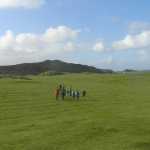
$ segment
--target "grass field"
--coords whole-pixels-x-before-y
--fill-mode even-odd
[[[45,77],[31,77],[33,80],[15,79],[4,78],[6,79],[0,79],[0,150],[150,150],[150,74],[121,74],[107,75],[85,74],[73,74],[71,75]],[[79,101],[74,101],[70,99],[66,99],[65,101],[56,101],[53,94],[56,87],[59,83],[64,83],[69,86],[71,85],[78,89],[86,89],[88,93],[87,97],[83,98]]]

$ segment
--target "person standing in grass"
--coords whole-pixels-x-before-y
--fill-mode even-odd
[[[59,86],[60,91],[61,90],[62,90],[63,87],[61,83]]]
[[[82,96],[85,97],[86,96],[86,92],[85,89],[82,93]]]
[[[76,93],[73,89],[72,94],[73,99],[77,98],[76,97]]]
[[[61,95],[63,101],[66,95],[66,90],[64,86],[62,88]]]
[[[66,96],[70,96],[70,90],[68,88],[66,91]]]
[[[69,92],[71,94],[69,94],[71,98],[72,94],[72,88],[70,87]]]
[[[76,91],[76,97],[78,101],[80,98],[80,92],[78,91]]]
[[[60,89],[58,87],[55,92],[56,101],[57,99],[58,101],[60,93]]]

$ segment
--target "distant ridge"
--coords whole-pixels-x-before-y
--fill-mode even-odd
[[[112,70],[102,69],[98,69],[94,67],[86,65],[77,64],[69,63],[58,60],[46,60],[46,61],[35,63],[26,63],[14,65],[6,66],[0,66],[0,74],[19,75],[38,75],[45,72],[50,72],[67,73],[81,73],[85,72],[94,73],[113,73],[113,71]]]

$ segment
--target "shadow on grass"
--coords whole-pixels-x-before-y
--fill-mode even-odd
[[[63,100],[60,98],[57,100],[56,101],[60,102],[58,101],[65,102],[77,102],[86,101],[88,99],[84,98],[81,98],[77,100],[77,99],[70,98],[66,98]]]

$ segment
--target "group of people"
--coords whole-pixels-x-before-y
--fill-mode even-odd
[[[63,101],[65,98],[66,97],[73,97],[71,98],[79,100],[81,96],[84,97],[86,96],[86,92],[84,89],[81,93],[79,90],[73,90],[72,87],[68,88],[67,88],[63,85],[59,85],[57,88],[55,93],[56,99],[57,101],[60,97]]]

